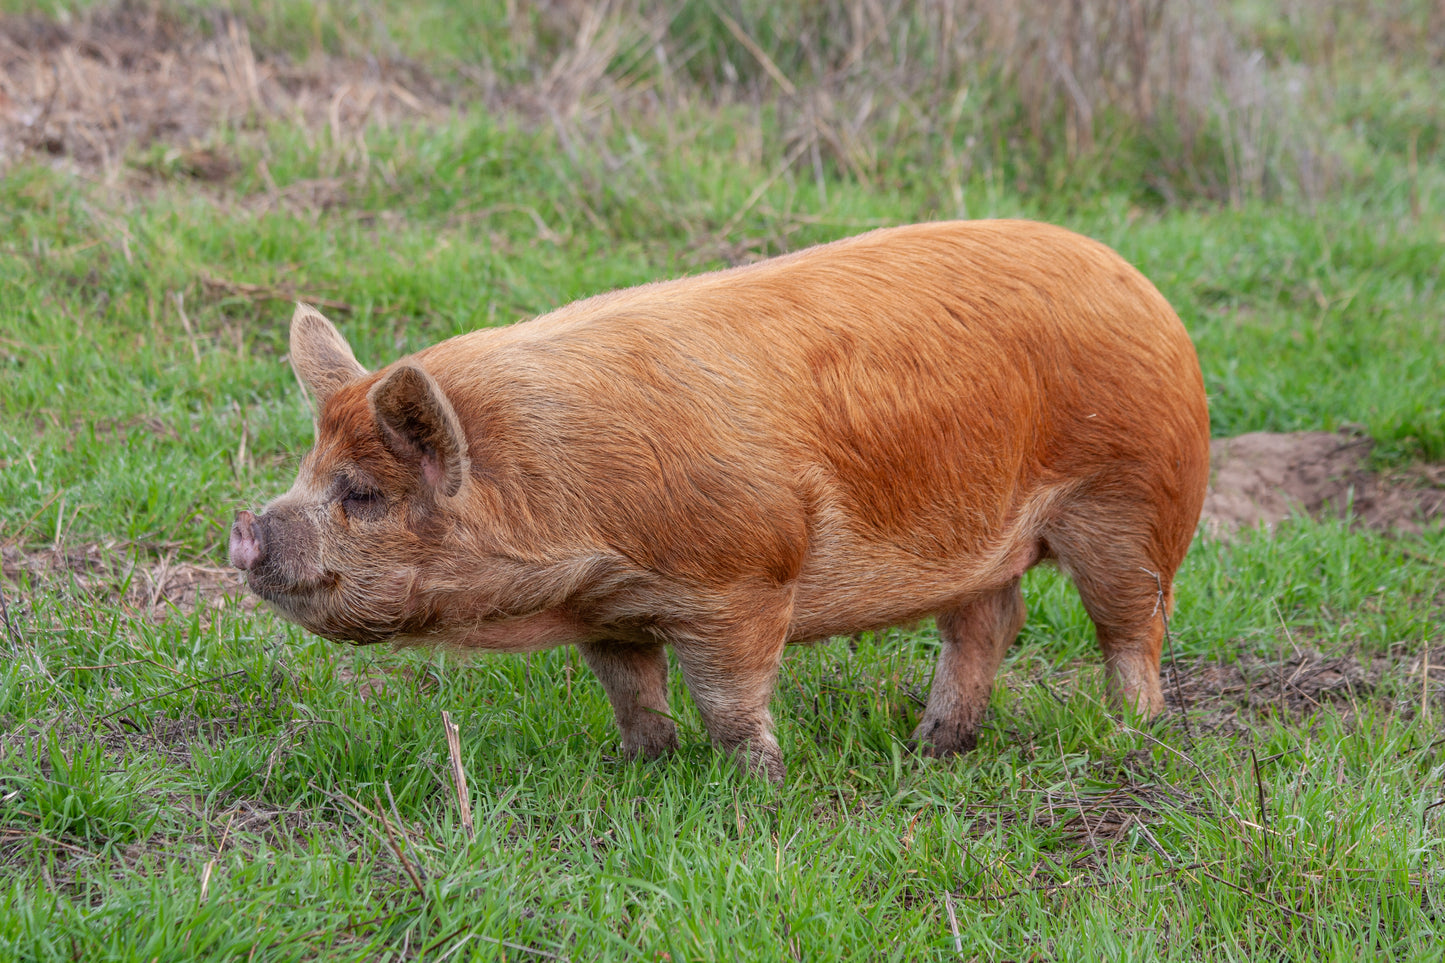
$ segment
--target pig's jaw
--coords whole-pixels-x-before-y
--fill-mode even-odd
[[[593,634],[587,625],[566,609],[556,608],[521,616],[479,619],[452,623],[418,623],[404,619],[387,625],[376,619],[375,613],[358,611],[356,621],[318,610],[315,594],[259,593],[278,614],[331,641],[367,644],[386,642],[402,645],[444,646],[458,650],[522,654],[586,640]]]
[[[303,583],[279,585],[247,573],[248,586],[280,615],[329,640],[362,644],[405,641],[404,637],[421,629],[425,620],[416,609],[411,591],[413,576],[410,571],[394,571],[379,579],[367,582],[345,578],[336,573],[323,571],[316,577]]]
[[[424,599],[414,594],[415,581],[398,572],[378,599],[363,601],[369,593],[337,583],[318,592],[268,600],[278,611],[309,630],[328,639],[361,644],[388,642],[399,645],[442,646],[460,651],[522,654],[587,640],[594,636],[593,628],[566,606],[555,606],[525,614],[506,614],[478,600],[474,591],[466,602],[445,594]]]
[[[401,629],[378,623],[369,623],[365,625],[339,618],[332,614],[318,611],[312,598],[261,595],[278,614],[315,634],[332,641],[349,643],[361,645],[401,641]]]
[[[288,618],[308,627],[317,610],[324,607],[324,600],[334,592],[338,581],[334,575],[319,571],[298,578],[295,573],[282,571],[275,565],[254,567],[244,571],[244,577],[248,588]]]
[[[439,641],[457,649],[521,654],[588,640],[592,634],[588,626],[565,608],[559,607],[527,615],[491,620],[477,621],[461,624],[425,640],[429,644]]]
[[[249,588],[275,611],[285,618],[316,634],[338,641],[361,641],[351,639],[327,612],[326,597],[330,593],[320,586],[280,586],[272,584],[252,573],[247,573],[246,580]],[[374,638],[369,641],[382,641]]]

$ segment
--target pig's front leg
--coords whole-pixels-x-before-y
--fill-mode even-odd
[[[779,746],[773,734],[773,721],[768,709],[785,644],[786,620],[776,626],[732,625],[733,633],[716,639],[691,639],[674,645],[682,673],[712,740],[722,749],[736,756],[749,772],[781,784],[786,772]],[[738,633],[738,628],[752,629]]]
[[[1025,621],[1025,608],[1018,578],[1006,584],[956,609],[940,613],[936,620],[943,645],[924,714],[913,735],[913,742],[925,755],[943,757],[974,750],[980,724],[990,699],[996,675],[1006,653]]]
[[[667,699],[667,658],[663,644],[632,644],[609,641],[579,643],[579,647],[588,665],[601,682],[612,705],[622,738],[623,751],[630,757],[656,758],[677,748],[678,740]]]

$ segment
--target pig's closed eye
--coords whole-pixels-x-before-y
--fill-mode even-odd
[[[380,492],[371,489],[359,488],[352,488],[344,492],[340,500],[343,509],[348,517],[359,518],[372,518],[382,513],[385,506],[384,500]]]

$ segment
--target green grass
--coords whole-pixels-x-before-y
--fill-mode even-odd
[[[1352,186],[1323,197],[1153,204],[1112,174],[1054,190],[986,169],[956,184],[940,171],[861,179],[839,166],[776,173],[786,150],[774,115],[735,104],[624,118],[578,145],[532,117],[479,111],[365,131],[365,158],[317,131],[272,124],[214,134],[240,167],[225,188],[201,188],[141,149],[146,183],[119,189],[31,158],[0,177],[0,537],[10,574],[0,582],[15,633],[0,640],[0,959],[880,959],[1137,959],[1438,959],[1445,907],[1442,696],[1423,704],[1419,656],[1442,650],[1445,530],[1383,535],[1303,518],[1229,541],[1200,538],[1181,572],[1172,644],[1187,681],[1222,665],[1264,688],[1303,651],[1364,666],[1366,682],[1304,709],[1290,691],[1243,709],[1196,686],[1187,729],[1177,712],[1151,728],[1107,711],[1091,628],[1067,579],[1045,570],[1028,577],[1029,622],[1007,661],[977,752],[942,764],[906,751],[938,643],[929,625],[789,652],[773,707],[790,776],[781,789],[750,780],[709,747],[685,688],[673,682],[683,749],[660,764],[623,763],[605,696],[574,650],[475,661],[329,645],[266,613],[225,606],[148,608],[148,579],[169,563],[222,566],[231,515],[286,488],[312,427],[284,356],[291,295],[346,302],[333,316],[368,366],[479,325],[507,323],[588,294],[915,219],[1022,215],[1056,221],[1112,244],[1151,277],[1180,312],[1200,349],[1216,435],[1363,425],[1387,463],[1445,459],[1445,173],[1434,105],[1390,92],[1439,89],[1439,67],[1379,57],[1380,69],[1335,64],[1339,139]],[[465,60],[464,30],[446,33],[451,6],[368,5],[364,28],[347,28],[333,7],[254,3],[256,41],[300,53],[389,44],[443,73]],[[17,558],[101,543],[116,570],[39,576],[15,570]],[[345,200],[324,210],[268,203],[261,158],[280,189],[319,177],[339,180]],[[458,721],[477,834],[461,827],[441,718]],[[1273,58],[1320,43],[1252,11],[1247,23]],[[518,77],[538,33],[487,49]]]
[[[1433,959],[1438,939],[1440,815],[1423,811],[1437,797],[1442,756],[1436,725],[1406,711],[1416,693],[1387,681],[1353,713],[1257,719],[1252,737],[1188,735],[1176,724],[1144,732],[1106,712],[1078,606],[1059,578],[1042,572],[1031,587],[1034,617],[1011,658],[978,751],[957,763],[921,762],[901,747],[919,711],[904,693],[926,679],[935,642],[927,630],[794,651],[785,664],[774,709],[792,773],[781,790],[748,779],[706,746],[695,711],[677,686],[684,749],[664,764],[618,762],[607,701],[573,651],[463,665],[439,659],[336,649],[264,615],[172,618],[157,626],[117,619],[113,608],[21,584],[11,602],[27,606],[27,644],[0,677],[7,728],[4,833],[7,858],[2,936],[19,958],[173,959],[260,951],[267,958],[368,958],[432,945],[459,930],[571,957],[714,959],[728,946],[741,958],[947,958],[953,951],[945,900],[952,900],[966,954],[1068,953],[1066,945],[1166,959],[1315,955],[1334,939],[1375,948],[1369,958]],[[1398,574],[1399,546],[1326,526],[1299,526],[1283,548],[1261,535],[1227,550],[1208,544],[1189,562],[1179,611],[1181,657],[1285,644],[1276,611],[1297,631],[1320,613],[1349,612],[1415,587]],[[1124,786],[1140,799],[1142,823],[1097,846],[1061,823],[1079,804]],[[1429,605],[1413,602],[1389,619],[1355,621],[1347,643],[1373,652],[1431,637]],[[449,780],[440,711],[458,719],[478,831],[473,839],[461,828]],[[499,945],[477,937],[460,958],[500,958]],[[1294,587],[1346,568],[1307,598]],[[1071,681],[1056,668],[1090,659]],[[1200,610],[1232,613],[1217,628]],[[1440,553],[1439,537],[1411,548]],[[383,678],[379,693],[357,681]]]

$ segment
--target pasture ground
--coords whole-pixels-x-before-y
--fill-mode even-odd
[[[0,958],[47,960],[1439,959],[1445,927],[1445,529],[1440,521],[1445,450],[1445,28],[1433,3],[1236,5],[1218,22],[1207,4],[1086,3],[1049,48],[989,4],[928,6],[891,3],[842,3],[780,22],[765,4],[369,4],[356,8],[258,0],[235,11],[167,3],[31,8],[0,0],[0,683]],[[1164,686],[1173,710],[1151,726],[1106,710],[1092,632],[1068,581],[1045,569],[1028,576],[1029,621],[1006,662],[977,752],[942,764],[906,751],[938,643],[929,625],[791,651],[773,704],[790,778],[780,790],[745,778],[709,747],[685,690],[673,686],[684,746],[660,764],[622,762],[606,699],[573,650],[462,663],[435,655],[335,647],[280,621],[240,594],[224,560],[231,514],[286,488],[311,427],[283,355],[290,300],[304,296],[332,314],[369,366],[478,325],[507,323],[590,293],[760,257],[884,224],[953,216],[1030,216],[1059,222],[1111,244],[1149,275],[1180,312],[1200,348],[1221,455],[1212,515],[1181,571]],[[1147,74],[1180,9],[1228,72],[1201,88],[1195,73]],[[1118,75],[1098,65],[1110,15],[1151,10]],[[1017,65],[972,76],[971,36],[1074,81],[1054,88]],[[464,827],[441,713],[456,722],[474,832]]]

